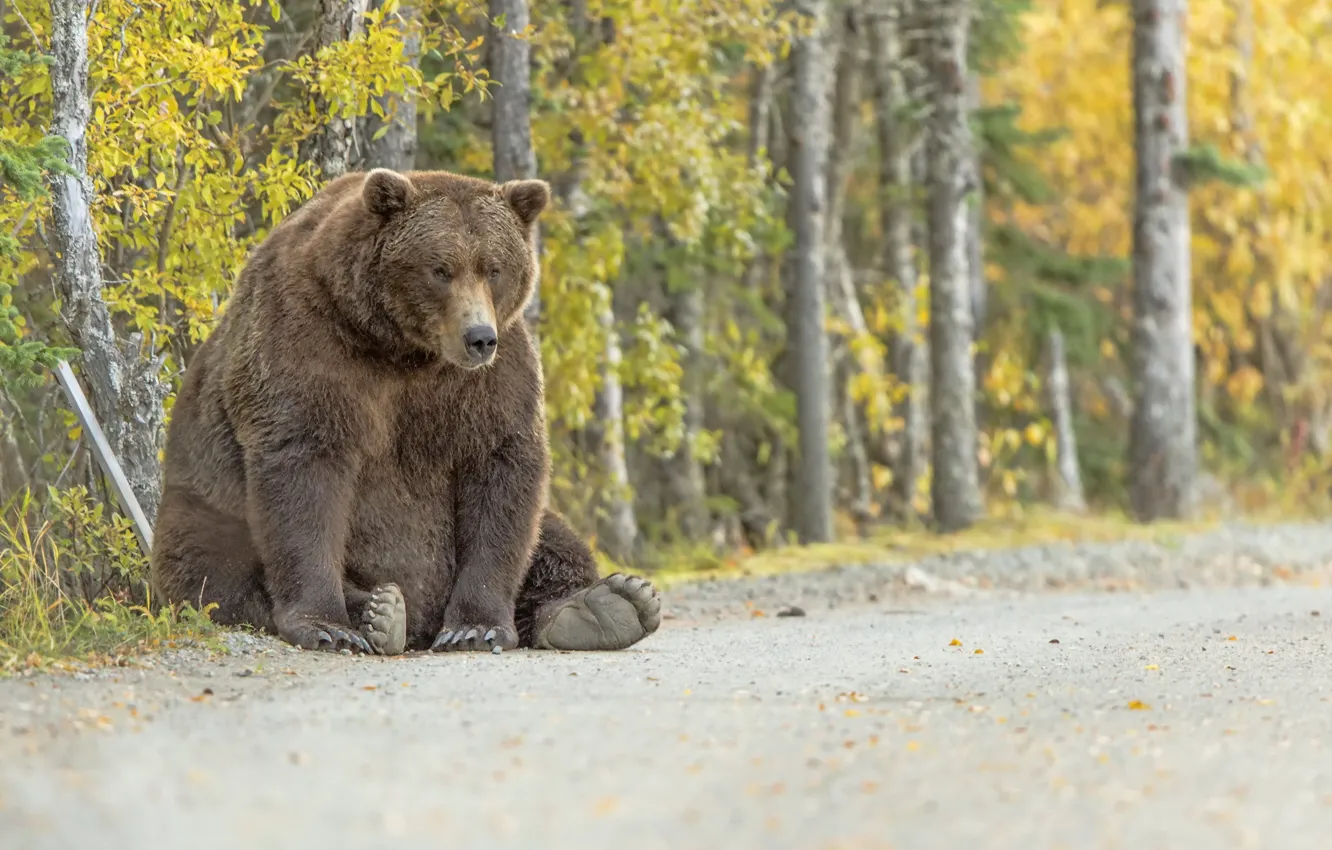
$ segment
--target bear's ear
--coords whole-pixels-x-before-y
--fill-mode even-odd
[[[413,186],[406,176],[388,169],[377,168],[372,170],[366,175],[363,186],[363,197],[366,208],[373,214],[385,219],[392,217],[406,209],[414,193]]]
[[[508,181],[500,186],[500,194],[525,226],[530,226],[550,202],[551,194],[550,186],[546,181],[534,179]]]

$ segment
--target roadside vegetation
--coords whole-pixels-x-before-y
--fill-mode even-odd
[[[145,559],[51,370],[69,360],[148,518],[158,504],[161,433],[191,358],[216,324],[247,253],[327,179],[357,168],[442,169],[493,179],[541,176],[556,194],[542,225],[542,288],[528,315],[541,344],[553,465],[551,502],[594,543],[604,562],[650,572],[663,582],[918,557],[947,549],[1181,533],[1218,518],[1317,518],[1332,505],[1332,165],[1315,141],[1332,137],[1325,85],[1332,60],[1319,39],[1332,23],[1323,0],[1192,0],[1152,0],[1132,4],[1085,0],[594,0],[564,3],[487,0],[0,0],[0,501],[0,671],[43,665],[60,658],[116,660],[213,633],[205,612],[158,609],[148,590]]]

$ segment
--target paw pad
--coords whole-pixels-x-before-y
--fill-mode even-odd
[[[406,649],[407,614],[405,600],[399,588],[392,583],[375,588],[362,616],[361,633],[375,653],[381,655],[401,655]]]

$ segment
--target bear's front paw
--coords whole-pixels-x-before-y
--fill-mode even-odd
[[[288,642],[304,649],[337,652],[345,649],[350,651],[369,654],[373,653],[372,647],[363,637],[350,627],[319,618],[311,617],[299,617],[279,630],[279,636]]]
[[[479,625],[444,626],[431,647],[433,651],[493,651],[496,647],[506,651],[515,648],[518,643],[516,629],[511,626],[491,626]]]

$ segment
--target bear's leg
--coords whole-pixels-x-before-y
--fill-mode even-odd
[[[185,602],[200,609],[209,604],[218,605],[211,613],[212,622],[228,626],[247,625],[272,634],[278,633],[272,599],[265,586],[263,565],[252,544],[248,524],[215,510],[201,499],[178,490],[168,490],[161,504],[155,529],[152,562],[153,584],[172,602]],[[327,632],[329,643],[371,651],[372,644],[355,631],[332,626]],[[367,602],[372,594],[363,594]]]
[[[184,602],[200,610],[211,603],[216,605],[210,616],[215,623],[232,626],[247,625],[272,633],[276,632],[272,602],[263,585],[263,567],[251,544],[247,524],[212,509],[202,501],[189,495],[168,491],[161,504],[155,529],[152,562],[153,583],[169,602]]]
[[[391,583],[377,586],[371,591],[367,592],[344,582],[344,594],[350,622],[360,624],[359,631],[377,655],[399,655],[405,651],[407,642],[406,630],[407,618],[405,600],[398,586]]]
[[[654,586],[647,579],[619,574],[600,579],[590,547],[557,515],[547,510],[543,517],[539,538],[530,568],[516,606],[516,619],[521,645],[534,648],[572,650],[619,650],[634,644],[656,631],[660,624],[660,599]]]

